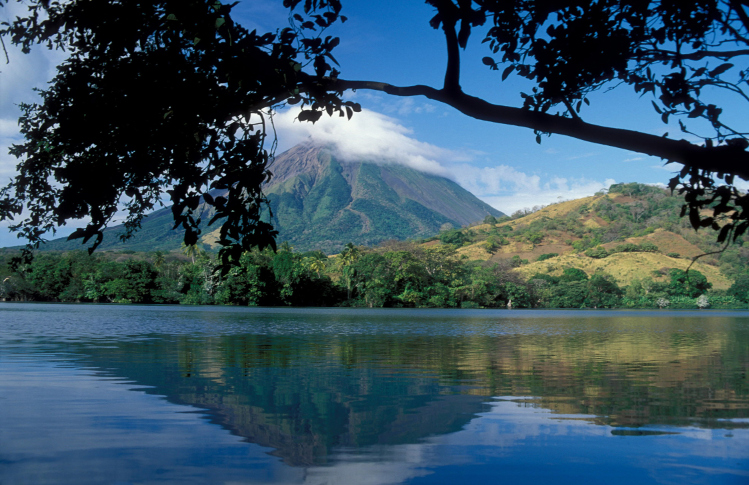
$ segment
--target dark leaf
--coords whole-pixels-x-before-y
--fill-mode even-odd
[[[74,231],[74,232],[70,234],[67,238],[68,241],[75,239],[81,238],[85,236],[86,232],[83,228],[79,228]]]
[[[510,65],[503,71],[502,76],[502,81],[506,80],[507,78],[514,69],[515,67],[514,65]]]
[[[726,224],[720,231],[717,238],[717,242],[720,243],[724,242],[729,234],[732,228],[731,224]]]
[[[695,207],[691,207],[689,213],[689,217],[690,223],[694,229],[699,229],[700,225],[700,221],[699,210]]]
[[[728,70],[734,66],[734,64],[730,63],[724,63],[713,70],[709,72],[709,76],[712,77],[716,77]]]
[[[698,105],[689,113],[688,117],[691,118],[696,118],[702,115],[705,111],[706,107],[702,105]]]
[[[434,29],[438,29],[442,21],[441,14],[437,14],[430,20],[429,25]]]

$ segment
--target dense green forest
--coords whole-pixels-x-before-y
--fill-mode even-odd
[[[647,281],[620,287],[612,276],[602,272],[589,275],[577,268],[566,268],[561,276],[538,274],[525,279],[514,269],[514,261],[472,261],[459,255],[454,244],[426,246],[414,243],[395,242],[374,248],[348,246],[339,256],[330,258],[319,252],[297,253],[284,244],[277,253],[268,250],[243,253],[240,264],[222,278],[215,270],[216,262],[212,254],[191,247],[182,253],[105,252],[91,256],[82,251],[39,253],[29,265],[12,272],[8,264],[12,252],[0,256],[1,272],[0,298],[9,301],[36,301],[193,304],[385,307],[484,308],[749,308],[749,272],[742,273],[728,290],[714,290],[700,271],[672,269],[663,281]]]

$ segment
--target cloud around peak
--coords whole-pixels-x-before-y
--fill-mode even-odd
[[[289,109],[274,115],[274,124],[278,133],[281,148],[286,149],[301,142],[309,140],[316,144],[330,147],[341,161],[363,161],[377,163],[398,163],[417,170],[447,177],[452,177],[443,164],[469,160],[461,154],[416,140],[412,135],[413,131],[392,118],[383,114],[367,110],[355,114],[350,120],[345,117],[323,115],[316,123],[301,122],[296,119],[299,113],[299,109]]]
[[[450,178],[481,199],[505,213],[510,213],[520,209],[588,196],[615,183],[612,179],[601,181],[586,179],[563,178],[552,174],[542,175],[525,173],[502,161],[485,160],[481,167],[474,158],[475,154],[468,150],[450,150],[416,140],[413,131],[394,118],[371,110],[363,110],[350,118],[324,115],[315,124],[297,121],[299,109],[293,108],[274,114],[274,125],[277,131],[281,152],[301,142],[310,142],[329,147],[340,161],[347,161],[400,164],[417,170]]]

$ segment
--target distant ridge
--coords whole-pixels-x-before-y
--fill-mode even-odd
[[[418,171],[399,164],[372,163],[367,161],[343,162],[337,160],[330,149],[306,143],[294,147],[276,157],[269,168],[273,175],[265,190],[269,199],[273,216],[271,222],[279,232],[278,242],[288,241],[297,251],[321,250],[329,254],[339,252],[347,242],[364,245],[374,245],[386,240],[431,237],[446,225],[460,227],[483,220],[488,215],[501,218],[504,214],[483,202],[453,181],[443,177]],[[171,207],[150,213],[144,220],[140,231],[124,244],[117,236],[122,233],[121,225],[108,229],[100,248],[137,251],[174,250],[181,246],[183,234],[181,230],[173,230]],[[201,244],[211,248],[218,248],[218,231],[220,222],[211,227],[202,227]],[[80,241],[67,241],[61,238],[48,242],[43,249],[54,250],[81,249]],[[207,213],[203,220],[211,219]]]

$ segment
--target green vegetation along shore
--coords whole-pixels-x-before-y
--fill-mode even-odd
[[[749,308],[749,251],[741,237],[719,254],[714,232],[695,232],[679,214],[680,200],[662,189],[638,184],[620,184],[601,194],[497,219],[489,215],[482,223],[461,229],[449,229],[432,238],[406,242],[389,241],[372,248],[348,244],[340,254],[330,257],[319,251],[296,252],[285,242],[277,251],[245,252],[239,265],[222,278],[216,270],[215,254],[197,246],[169,252],[103,251],[90,256],[84,251],[39,252],[31,264],[11,270],[9,263],[15,251],[0,252],[0,299],[7,301],[36,301],[319,306],[477,308]]]
[[[350,246],[337,257],[330,258],[319,252],[295,253],[286,245],[275,253],[269,251],[244,253],[240,265],[223,278],[214,272],[216,262],[210,254],[203,251],[188,255],[171,253],[103,253],[90,256],[83,251],[38,254],[31,264],[13,272],[8,267],[9,253],[3,260],[0,298],[7,301],[35,301],[252,305],[474,308],[749,308],[749,273],[744,273],[726,290],[715,289],[700,271],[673,268],[656,280],[650,279],[621,287],[613,276],[600,271],[590,275],[578,268],[566,268],[559,277],[540,273],[526,279],[510,263],[489,263],[461,258],[452,244],[427,247],[413,243],[395,243],[372,249]]]

